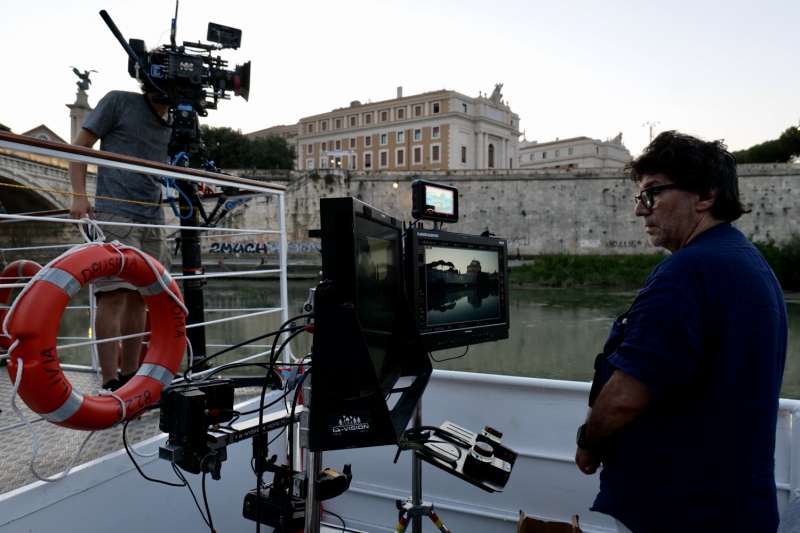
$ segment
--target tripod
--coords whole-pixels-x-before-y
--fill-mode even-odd
[[[412,533],[422,533],[422,517],[427,516],[442,533],[452,533],[436,513],[433,504],[422,502],[422,460],[412,451],[412,497],[405,501],[399,500],[395,501],[399,512],[398,524],[395,529],[397,533],[404,533],[410,521],[412,525]],[[419,431],[422,425],[421,399],[415,408],[413,426],[415,430]]]

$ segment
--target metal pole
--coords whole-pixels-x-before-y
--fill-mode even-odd
[[[302,448],[303,452],[302,458],[305,468],[306,490],[305,521],[305,533],[320,533],[320,504],[318,500],[316,480],[322,461],[322,452],[312,452],[309,448]],[[307,409],[313,408],[311,404],[311,380],[314,376],[307,376],[303,381],[304,404]],[[298,437],[293,440],[295,446],[299,449],[301,441]],[[309,446],[308,438],[303,439],[303,446]],[[305,411],[304,419],[307,424],[309,412]],[[300,466],[291,465],[293,469],[299,470]],[[292,429],[298,429],[299,424],[294,424]],[[306,430],[303,434],[307,438],[308,434]],[[296,453],[293,457],[299,457],[300,453]]]
[[[422,468],[421,459],[417,457],[416,453],[412,452],[412,506],[416,509],[422,506]],[[422,403],[420,399],[417,405],[414,414],[413,428],[418,432],[422,426]],[[415,513],[412,517],[412,533],[422,533],[422,515]]]
[[[184,275],[189,276],[202,273],[202,260],[199,235],[199,231],[182,229],[180,233],[181,239],[182,269]],[[188,310],[187,325],[204,323],[204,299],[203,288],[205,279],[183,279],[183,293],[185,304]],[[186,198],[192,199],[196,197],[197,188],[196,183],[180,180],[175,183],[184,194],[179,195],[180,212],[182,216],[180,222],[181,226],[200,226],[200,216],[198,208],[192,205],[195,200],[191,200],[187,203]],[[195,328],[187,329],[187,335],[192,348],[195,365],[206,358],[206,349],[205,328],[201,326]],[[191,210],[191,216],[183,218]]]
[[[305,533],[320,533],[320,507],[317,495],[317,487],[316,482],[322,459],[322,452],[315,452],[305,449],[304,453],[306,469],[306,486],[307,484],[305,515]]]

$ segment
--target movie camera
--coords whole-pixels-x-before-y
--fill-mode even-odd
[[[249,96],[251,63],[248,61],[229,70],[228,63],[219,56],[212,55],[214,51],[240,48],[242,30],[209,22],[206,38],[210,43],[184,41],[180,46],[176,41],[176,35],[178,7],[176,2],[175,17],[171,20],[170,43],[148,51],[144,41],[139,39],[126,40],[105,10],[100,11],[101,17],[128,54],[128,71],[130,76],[140,81],[147,92],[152,93],[154,102],[169,105],[171,111],[173,132],[170,151],[171,156],[180,152],[195,153],[201,145],[200,140],[198,116],[207,116],[207,110],[216,109],[219,100],[229,99],[228,91],[247,100]]]
[[[310,367],[302,377],[297,370],[282,378],[271,370],[267,377],[197,382],[188,387],[166,388],[162,402],[161,429],[170,434],[167,444],[160,449],[160,456],[193,473],[207,472],[218,479],[227,444],[253,437],[253,469],[258,477],[257,488],[246,494],[243,510],[244,517],[289,532],[318,510],[320,500],[337,496],[348,489],[352,475],[348,464],[341,473],[319,468],[322,451],[388,445],[412,451],[415,463],[423,460],[490,493],[504,490],[518,454],[503,444],[501,432],[488,426],[477,434],[448,420],[439,426],[422,426],[419,404],[432,372],[430,351],[508,338],[509,317],[506,240],[497,237],[467,235],[443,231],[441,223],[458,221],[458,189],[418,179],[412,183],[414,223],[406,225],[394,217],[354,198],[326,198],[320,200],[321,229],[309,232],[322,240],[322,281],[312,291],[293,327],[313,332]],[[307,452],[306,474],[297,470],[290,451],[288,465],[278,465],[275,456],[269,457],[267,431],[298,425],[298,441],[289,440],[289,450],[298,445]],[[233,388],[247,384],[263,386],[259,418],[235,424],[221,425],[233,418]],[[282,389],[296,392],[291,409],[263,412],[263,391]],[[415,520],[432,512],[417,493],[407,503],[397,502],[402,513]],[[268,471],[275,475],[269,489],[262,489],[261,476]],[[419,220],[434,220],[434,229],[423,228]],[[302,387],[303,406],[294,405]]]

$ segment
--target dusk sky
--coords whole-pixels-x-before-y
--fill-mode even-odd
[[[518,115],[527,139],[541,142],[576,136],[606,139],[623,132],[623,141],[635,156],[648,143],[648,123],[655,123],[654,132],[676,129],[708,139],[724,139],[733,150],[778,137],[782,131],[800,121],[800,73],[797,62],[800,1],[679,1],[663,2],[621,1],[421,1],[265,2],[185,0],[179,4],[178,41],[204,40],[208,21],[243,29],[242,49],[220,53],[232,63],[254,62],[250,102],[238,98],[223,102],[202,123],[239,129],[245,133],[349,105],[351,100],[376,101],[393,98],[398,85],[406,95],[447,88],[471,96],[492,91],[495,83],[504,82],[503,95]],[[127,75],[127,57],[98,14],[100,8],[108,11],[126,38],[142,38],[149,47],[168,42],[174,3],[166,1],[55,1],[14,2],[4,1],[0,29],[4,53],[0,121],[18,134],[43,123],[67,139],[69,131],[67,104],[74,100],[76,79],[69,66],[97,70],[89,93],[92,106],[111,89],[138,90],[138,84]]]

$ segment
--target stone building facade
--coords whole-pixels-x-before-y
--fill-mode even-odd
[[[519,168],[526,169],[570,169],[593,168],[622,168],[632,159],[629,150],[622,144],[622,133],[618,137],[604,141],[583,136],[540,143],[534,141],[521,143],[519,149]]]
[[[403,171],[411,172],[445,170],[506,169],[516,167],[519,130],[519,118],[502,99],[499,83],[491,96],[470,97],[454,91],[444,90],[404,96],[400,86],[394,99],[364,104],[356,100],[347,107],[299,119],[298,170]]]

